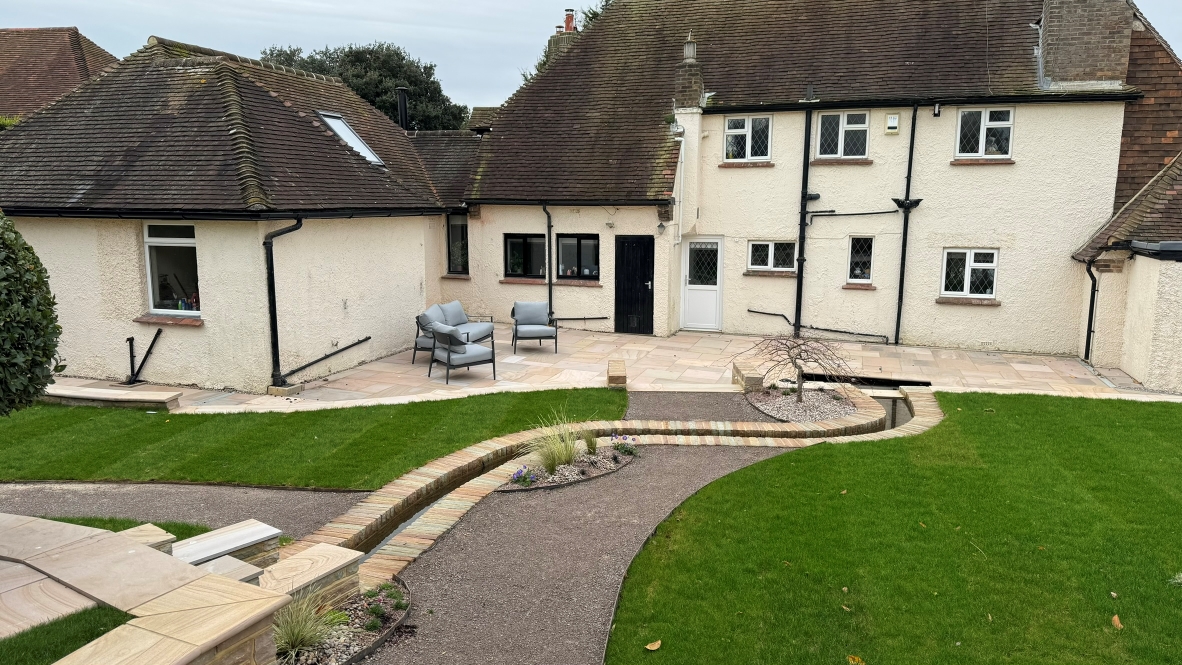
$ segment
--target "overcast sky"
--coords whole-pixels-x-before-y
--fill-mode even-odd
[[[556,25],[562,22],[564,8],[573,4],[584,7],[590,0],[245,0],[34,0],[0,0],[0,24],[4,27],[76,26],[89,38],[120,58],[142,46],[150,34],[252,57],[271,44],[304,46],[305,50],[326,46],[386,40],[406,48],[414,57],[437,64],[437,76],[453,101],[471,106],[498,106],[521,84],[520,72],[533,64]],[[1177,51],[1182,49],[1182,0],[1138,0],[1138,5]]]

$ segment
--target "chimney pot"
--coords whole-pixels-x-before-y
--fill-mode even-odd
[[[575,25],[575,9],[565,9],[565,13],[564,32],[573,32],[576,30]]]
[[[684,62],[689,63],[696,62],[697,49],[697,45],[693,38],[691,31],[687,37],[687,39],[684,45]]]

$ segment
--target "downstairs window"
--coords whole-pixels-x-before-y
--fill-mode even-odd
[[[945,249],[944,254],[944,268],[942,290],[942,295],[984,298],[991,298],[995,296],[996,275],[998,264],[998,251],[994,249]]]
[[[145,224],[145,248],[150,309],[151,313],[168,314],[199,315],[201,309],[199,291],[195,231],[195,227],[191,225],[163,224]]]

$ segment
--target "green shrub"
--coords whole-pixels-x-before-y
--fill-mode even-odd
[[[48,275],[35,253],[16,230],[11,220],[0,213],[0,416],[6,416],[14,411],[28,406],[53,382],[52,373],[65,369],[56,362],[57,345],[61,332],[54,309],[55,301],[49,287]]]
[[[376,618],[371,618],[364,626],[365,630],[372,632],[377,632],[381,629],[382,625],[381,619]]]
[[[597,454],[597,437],[595,433],[589,430],[585,430],[582,434],[582,438],[585,444],[588,455],[593,455]]]

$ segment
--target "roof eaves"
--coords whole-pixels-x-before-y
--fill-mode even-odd
[[[1127,242],[1143,221],[1144,203],[1151,198],[1152,193],[1169,177],[1182,182],[1182,153],[1180,153],[1152,179],[1096,232],[1092,235],[1084,246],[1073,254],[1073,259],[1085,262],[1096,258],[1102,254],[1105,247],[1109,247],[1115,242]]]

